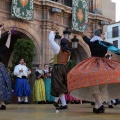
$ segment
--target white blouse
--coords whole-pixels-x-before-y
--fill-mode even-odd
[[[28,75],[31,74],[31,71],[29,70],[28,69],[25,65],[18,64],[20,65],[15,66],[14,71],[14,75],[18,76],[16,77],[22,78],[22,76],[24,76],[28,77]],[[23,72],[20,72],[18,71],[23,70]]]
[[[60,51],[60,47],[54,40],[55,38],[54,31],[51,31],[49,35],[49,39],[48,40],[51,47],[55,55],[57,55]]]

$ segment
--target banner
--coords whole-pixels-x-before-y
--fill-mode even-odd
[[[72,30],[74,31],[83,32],[85,29],[86,31],[88,19],[88,0],[72,0]]]
[[[12,17],[14,17],[28,20],[33,20],[33,0],[12,0]]]

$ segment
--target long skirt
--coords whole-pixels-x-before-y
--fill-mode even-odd
[[[42,79],[38,79],[36,80],[35,81],[33,87],[33,102],[44,101],[46,101],[45,88],[44,80]]]
[[[67,85],[67,74],[69,71],[69,67],[66,65],[59,64],[55,64],[53,67],[51,75],[51,95],[56,96],[54,97],[59,97],[59,95],[64,93],[65,94],[69,93],[68,92]]]
[[[7,80],[6,78],[7,81],[9,83],[6,83],[6,81],[5,81],[3,76],[0,76],[0,101],[11,101],[12,96],[12,92],[11,83],[10,77],[7,77],[6,75]],[[9,84],[9,86],[7,85],[8,84]],[[0,73],[0,75],[1,75],[1,74]]]
[[[29,83],[27,79],[25,78],[17,78],[15,83],[14,94],[16,96],[21,96],[19,97],[26,96],[30,96],[31,95],[31,91]]]
[[[0,61],[0,101],[11,101],[12,95],[11,79],[4,65],[4,63],[3,65]]]
[[[100,94],[102,98],[103,102],[105,100],[110,100],[116,98],[120,98],[120,93],[118,92],[120,88],[120,62],[104,58],[96,57],[92,57],[84,60],[77,65],[69,72],[67,77],[68,91],[74,96],[81,99],[90,101],[94,101],[93,94]]]
[[[44,80],[45,84],[45,88],[46,96],[46,100],[50,102],[50,101],[54,101],[55,97],[51,95],[51,78],[47,78]]]

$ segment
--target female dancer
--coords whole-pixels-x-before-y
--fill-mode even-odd
[[[68,74],[67,78],[68,88],[69,92],[75,96],[85,100],[91,101],[95,101],[95,108],[93,108],[93,112],[96,113],[105,112],[105,109],[103,105],[102,106],[103,101],[110,100],[116,98],[120,98],[119,90],[120,86],[120,62],[118,62],[104,57],[106,56],[107,50],[111,51],[118,54],[120,53],[120,50],[114,47],[115,46],[107,42],[103,41],[104,39],[104,34],[102,30],[101,29],[97,29],[94,33],[95,36],[90,40],[88,37],[84,36],[83,35],[83,40],[89,45],[92,57],[86,59],[81,62],[72,69]]]

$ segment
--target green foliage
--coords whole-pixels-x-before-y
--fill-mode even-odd
[[[67,64],[69,66],[70,70],[77,65],[77,62],[72,60],[69,60]]]
[[[28,67],[31,69],[32,69],[32,63],[34,55],[33,51],[34,47],[34,44],[32,40],[22,39],[18,39],[14,46],[14,50],[13,61],[12,60],[13,67],[19,63],[19,59],[22,58],[24,58]]]

